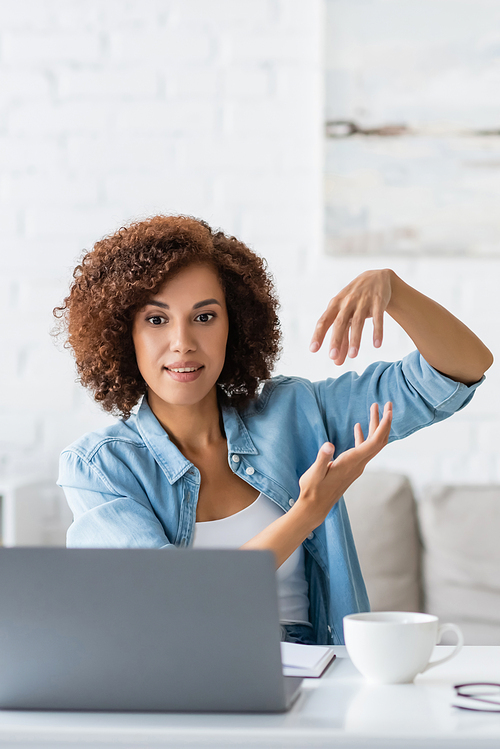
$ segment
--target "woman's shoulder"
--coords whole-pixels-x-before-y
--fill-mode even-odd
[[[138,447],[144,447],[145,444],[137,428],[134,414],[128,420],[120,419],[114,423],[96,430],[85,433],[63,449],[61,454],[72,453],[77,455],[89,462],[101,449],[106,447],[111,448],[114,446],[122,444],[125,446]]]
[[[245,415],[260,414],[267,410],[270,405],[279,402],[290,399],[295,400],[303,398],[307,401],[310,397],[315,398],[315,392],[314,383],[306,378],[294,375],[278,375],[265,380],[261,383],[256,396],[249,404],[244,411]]]

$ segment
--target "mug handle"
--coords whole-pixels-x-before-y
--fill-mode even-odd
[[[441,639],[445,631],[453,631],[457,635],[458,641],[451,653],[440,659],[434,661],[430,661],[420,673],[423,673],[433,667],[441,664],[449,660],[459,653],[463,646],[464,640],[462,632],[458,626],[452,623],[446,623],[439,626],[437,640],[436,644],[438,644]]]

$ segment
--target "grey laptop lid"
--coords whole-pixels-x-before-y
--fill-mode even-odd
[[[279,623],[274,558],[272,552],[202,549],[104,549],[12,548],[0,549],[0,708],[89,710],[274,712],[286,710],[297,695],[300,681],[282,676]]]

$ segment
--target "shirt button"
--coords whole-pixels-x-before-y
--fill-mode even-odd
[[[252,475],[254,472],[254,468],[250,466],[246,468],[246,472],[248,475]]]
[[[294,498],[290,498],[288,504],[289,502],[289,506],[292,507],[295,503],[295,502]]]
[[[308,536],[307,538],[310,540],[312,540],[314,538],[314,534],[312,531]]]
[[[329,624],[327,627],[329,633],[331,634],[331,627]]]
[[[236,463],[237,463],[241,460],[240,459],[239,455],[233,454],[232,457],[232,461]]]

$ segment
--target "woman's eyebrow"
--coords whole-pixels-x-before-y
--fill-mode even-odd
[[[214,304],[221,305],[215,298],[211,298],[195,303],[192,309],[194,310],[199,308],[210,304]],[[151,305],[152,306],[156,306],[167,309],[170,309],[169,305],[165,303],[155,300],[151,300],[147,302],[145,306]]]

